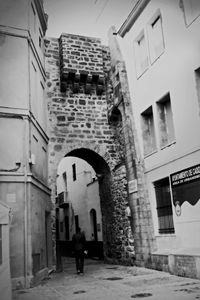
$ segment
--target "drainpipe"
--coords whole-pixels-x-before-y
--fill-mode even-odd
[[[27,280],[28,268],[28,190],[27,183],[28,179],[27,168],[27,148],[28,128],[28,118],[27,116],[23,116],[24,128],[23,144],[24,152],[24,156],[23,160],[24,160],[23,164],[24,172],[24,269],[25,287],[27,288],[29,287],[28,278]]]
[[[28,210],[29,205],[28,200],[29,202],[28,189],[28,168],[30,149],[29,128],[29,116],[27,115],[28,116],[23,116],[24,127],[23,144],[24,155],[23,159],[24,175],[24,269],[25,287],[29,289],[29,282],[28,278],[29,268],[29,254],[30,256],[29,249],[28,226],[29,222],[28,218],[29,208]],[[27,63],[28,69],[27,67],[28,75],[28,90],[29,94],[28,99],[28,110],[30,113],[31,109],[31,88],[30,67],[30,38],[29,35],[27,39],[28,51],[28,58]]]

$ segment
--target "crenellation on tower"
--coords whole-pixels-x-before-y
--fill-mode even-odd
[[[60,57],[60,69],[61,91],[65,93],[68,87],[72,88],[74,94],[75,93],[83,92],[86,94],[91,94],[95,93],[100,96],[105,90],[105,79],[103,59],[103,53],[100,39],[80,36],[76,35],[68,34],[62,34],[59,39],[59,47],[60,49],[59,53]]]

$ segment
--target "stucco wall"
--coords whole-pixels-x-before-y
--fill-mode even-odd
[[[6,1],[1,1],[0,6],[0,15],[1,25],[8,26],[16,27],[17,28],[24,29],[28,28],[28,1],[22,0],[17,1],[17,2],[13,0],[8,0]],[[13,15],[13,10],[16,13],[14,14]]]
[[[9,227],[11,219],[11,213],[9,207],[4,204],[4,203],[0,202],[0,217],[1,237],[1,253],[0,274],[0,289],[1,299],[4,300],[11,300],[12,296],[11,289],[10,266],[10,262],[9,257],[10,253],[9,244],[10,243],[9,238],[9,232],[10,228]]]
[[[97,180],[95,180],[95,181],[87,185],[88,201],[88,212],[92,211],[91,210],[91,209],[95,209],[96,213],[97,224],[99,224],[99,231],[97,228],[97,233],[98,241],[102,241],[103,238],[102,233],[102,217],[100,204],[99,191],[99,185]],[[91,239],[91,224],[89,230],[90,234],[89,239]]]
[[[7,204],[12,210],[13,217],[12,222],[10,226],[10,257],[11,273],[11,277],[17,277],[21,279],[24,275],[24,184],[15,182],[7,184],[6,180],[6,176],[1,180],[0,189],[1,200]],[[21,286],[21,283],[19,279],[19,286]]]
[[[33,155],[33,160],[34,164],[31,165],[31,171],[33,175],[47,185],[48,177],[48,139],[42,135],[40,133],[37,129],[32,123],[31,126],[30,138],[31,142],[31,155]]]
[[[34,185],[30,185],[31,200],[30,205],[30,214],[31,232],[32,254],[33,263],[32,268],[33,274],[47,267],[51,267],[52,258],[52,254],[51,233],[50,229],[51,225],[51,215],[50,217],[51,209],[51,204],[48,193],[43,192]]]
[[[9,170],[17,168],[16,163],[17,162],[22,163],[23,161],[23,149],[24,127],[24,123],[22,119],[10,118],[0,118],[0,130],[1,148],[0,169],[3,170]]]
[[[28,44],[26,39],[20,39],[17,37],[7,35],[3,33],[0,33],[0,49],[1,53],[0,60],[0,75],[1,79],[0,84],[1,93],[0,98],[0,105],[8,107],[23,109],[28,109],[28,101],[29,97],[28,90],[29,85],[28,64]]]
[[[200,40],[199,35],[200,18],[197,18],[191,25],[186,27],[183,10],[179,1],[165,1],[153,0],[148,4],[124,38],[119,40],[126,63],[135,122],[138,135],[140,149],[144,156],[141,122],[141,113],[145,111],[151,104],[153,108],[156,140],[156,147],[155,152],[145,158],[145,171],[151,203],[155,233],[157,237],[157,245],[159,250],[173,249],[177,248],[200,247],[200,241],[196,233],[200,231],[199,202],[194,207],[186,201],[182,206],[182,213],[180,217],[176,216],[174,204],[173,207],[173,214],[175,229],[175,234],[166,236],[158,234],[158,223],[155,193],[153,182],[168,176],[177,171],[199,164],[200,151],[199,134],[199,124],[200,126],[198,92],[196,87],[195,74],[195,70],[199,68],[199,44]],[[148,30],[149,22],[158,10],[162,18],[162,22],[164,42],[164,52],[154,61],[149,60],[149,64],[145,72],[141,75],[137,77],[134,43],[141,32],[144,32],[147,45],[146,45],[149,58],[149,39]],[[173,143],[164,148],[161,148],[159,138],[157,103],[168,91],[170,94],[172,111],[174,124],[175,138]]]

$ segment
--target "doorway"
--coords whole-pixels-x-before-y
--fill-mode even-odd
[[[91,240],[96,241],[98,241],[97,226],[97,222],[96,211],[95,209],[91,209],[90,212],[90,216],[91,232]]]

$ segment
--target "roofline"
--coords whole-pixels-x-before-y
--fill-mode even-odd
[[[48,20],[47,14],[45,14],[43,6],[43,1],[39,0],[34,0],[35,8],[36,6],[37,11],[41,24],[43,31],[46,32],[47,28],[47,18]]]
[[[146,6],[150,1],[151,0],[138,0],[128,16],[124,22],[119,29],[117,33],[118,34],[122,37],[126,36],[125,35],[130,29],[136,21],[137,19],[140,15]]]

